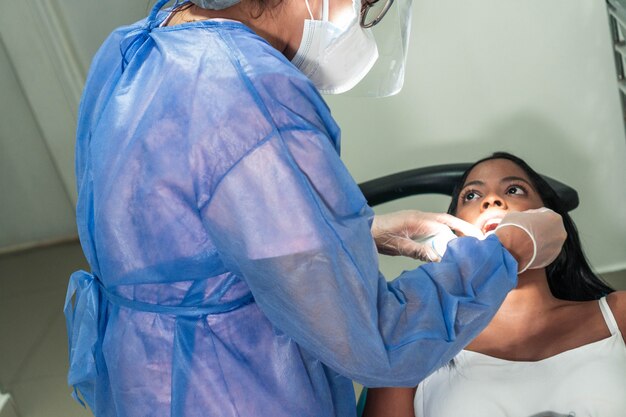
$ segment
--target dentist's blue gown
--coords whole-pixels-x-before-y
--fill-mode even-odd
[[[94,58],[80,108],[76,161],[79,196],[77,216],[81,244],[92,271],[72,274],[66,306],[70,351],[69,381],[98,417],[258,417],[323,417],[356,415],[351,378],[367,386],[414,385],[450,359],[486,326],[509,290],[515,286],[517,263],[494,236],[482,241],[465,237],[451,243],[442,263],[425,265],[388,284],[378,271],[377,253],[369,229],[374,214],[339,157],[339,129],[314,85],[269,44],[238,22],[201,21],[172,27],[158,27],[166,15],[161,11],[156,17],[113,31]]]

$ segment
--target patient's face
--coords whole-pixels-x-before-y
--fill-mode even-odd
[[[485,233],[494,230],[506,213],[543,207],[543,203],[538,193],[533,186],[525,171],[513,162],[505,159],[494,159],[478,164],[469,174],[459,195],[456,216],[477,226]]]

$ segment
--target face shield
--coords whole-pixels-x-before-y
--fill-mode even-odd
[[[353,88],[344,94],[348,96],[359,97],[385,97],[397,94],[401,89],[404,82],[406,59],[411,24],[412,0],[378,0],[374,2],[367,0],[362,0],[365,2],[370,1],[370,8],[363,6],[361,17],[361,25],[365,27],[372,24],[370,29],[373,33],[378,48],[379,58],[365,77]],[[384,18],[377,21],[382,12]],[[386,6],[388,10],[384,13]]]
[[[361,26],[367,32],[367,36],[352,36],[351,40],[341,35],[343,43],[348,44],[352,43],[355,47],[347,51],[336,46],[329,49],[326,44],[337,43],[333,36],[333,30],[326,30],[325,39],[317,39],[311,34],[315,28],[304,28],[303,45],[308,46],[310,50],[302,50],[302,45],[292,62],[311,78],[323,94],[343,94],[356,97],[385,97],[397,94],[403,86],[411,20],[412,0],[361,0],[360,15],[358,9],[358,0],[312,0],[313,7],[305,0],[311,18],[312,26],[328,23],[339,29],[345,29],[356,12]],[[195,4],[203,8],[220,9],[236,3],[241,0],[190,0]],[[378,57],[372,66],[365,55],[358,51],[371,49],[366,44],[373,37]],[[361,78],[364,71],[368,73],[354,86],[341,78]],[[327,55],[325,60],[320,60],[320,50]],[[353,29],[348,35],[363,35]],[[354,1],[356,10],[350,14]],[[325,61],[322,67],[319,61]]]

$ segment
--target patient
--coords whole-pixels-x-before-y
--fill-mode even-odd
[[[575,226],[555,193],[545,180],[520,159],[507,153],[497,153],[479,161],[466,171],[452,197],[449,213],[476,225],[489,234],[505,213],[547,207],[562,215],[568,235],[563,250],[555,261],[544,269],[530,269],[520,274],[517,288],[510,292],[490,324],[448,365],[441,368],[419,384],[417,388],[387,388],[369,389],[363,417],[426,417],[581,416],[623,417],[626,413],[626,347],[623,334],[626,329],[626,291],[614,292],[592,272],[583,253]]]

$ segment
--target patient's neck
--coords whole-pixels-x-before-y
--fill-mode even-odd
[[[493,356],[507,359],[520,358],[518,350],[528,346],[529,340],[533,340],[537,335],[543,335],[543,331],[549,326],[552,317],[551,312],[558,307],[562,305],[563,301],[556,298],[551,294],[544,269],[538,270],[529,270],[518,277],[518,285],[507,296],[496,314],[488,326],[468,345],[466,349],[486,353]]]
[[[534,270],[528,270],[518,277],[518,286],[510,292],[505,299],[498,312],[495,318],[504,319],[526,317],[542,313],[559,305],[563,302],[552,295],[548,283],[545,269],[538,269]]]

